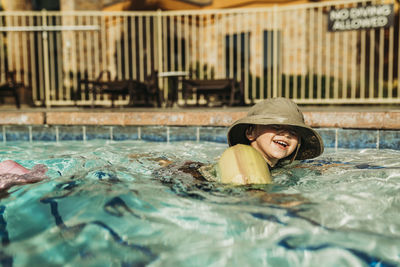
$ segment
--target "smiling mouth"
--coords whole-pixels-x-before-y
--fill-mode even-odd
[[[284,147],[282,148],[286,148],[289,144],[283,141],[278,141],[280,140],[276,141],[272,141],[277,144],[279,144],[277,145]]]

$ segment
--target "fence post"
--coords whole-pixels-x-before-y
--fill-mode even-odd
[[[273,10],[273,43],[272,48],[273,46],[273,76],[273,89],[272,96],[277,98],[278,94],[278,47],[277,49],[278,42],[277,37],[278,39],[278,32],[277,17],[278,9],[277,5],[274,5]]]
[[[162,50],[163,52],[162,45],[162,13],[161,9],[158,9],[157,12],[157,46],[158,54],[157,52],[158,58],[158,74],[160,74],[162,71],[162,57],[163,59]],[[159,75],[158,77],[158,83],[160,88],[162,88],[162,95],[163,97],[162,102],[163,108],[165,103],[164,99],[165,100],[168,96],[165,93],[165,89],[163,85],[163,81],[161,77]]]
[[[45,88],[45,105],[48,109],[50,106],[50,90],[49,85],[50,87],[49,74],[49,56],[48,33],[46,29],[47,23],[47,12],[44,8],[42,11],[42,25],[43,29],[42,31],[43,49],[44,71],[43,75]]]

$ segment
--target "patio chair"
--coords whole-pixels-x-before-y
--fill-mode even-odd
[[[212,79],[208,80],[194,79],[182,79],[182,90],[184,99],[188,99],[192,94],[196,93],[196,105],[200,105],[199,104],[200,95],[202,95],[207,99],[207,103],[211,102],[210,101],[210,96],[217,96],[221,98],[223,106],[225,104],[232,106],[236,103],[242,106],[244,102],[243,97],[243,87],[241,82],[238,82],[234,79]]]
[[[19,88],[24,87],[24,83],[17,83],[15,77],[16,72],[14,71],[8,71],[10,72],[6,72],[6,80],[2,83],[0,83],[0,96],[1,96],[5,97],[10,96],[14,97],[16,106],[19,110],[20,106],[20,103],[18,91]]]
[[[132,106],[138,104],[140,99],[144,99],[144,105],[149,106],[156,104],[157,108],[161,106],[160,92],[159,92],[157,72],[155,70],[145,81],[141,81],[132,79],[123,79],[119,80],[117,79],[111,80],[111,73],[107,70],[102,70],[96,80],[91,80],[83,79],[79,80],[78,87],[79,88],[84,85],[86,94],[93,93],[93,100],[92,107],[94,106],[94,102],[98,94],[102,95],[107,93],[111,98],[111,106],[114,107],[114,103],[118,96],[125,96],[129,95],[130,99],[128,106]],[[106,75],[105,80],[102,76]]]

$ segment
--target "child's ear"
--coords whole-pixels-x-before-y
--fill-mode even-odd
[[[246,138],[250,141],[254,141],[256,138],[255,129],[254,125],[249,126],[246,130]]]

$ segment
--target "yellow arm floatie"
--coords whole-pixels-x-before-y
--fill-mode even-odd
[[[230,147],[224,151],[219,160],[217,166],[217,170],[219,173],[222,183],[228,183],[240,185],[251,184],[268,184],[272,182],[268,165],[260,153],[255,149],[249,145],[237,144],[237,145]]]

